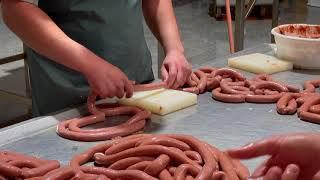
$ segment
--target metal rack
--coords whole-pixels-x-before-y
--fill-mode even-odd
[[[252,8],[255,5],[256,1],[254,0],[249,2],[248,8],[246,10],[245,5],[245,0],[238,0],[236,1],[235,12],[235,30],[234,34],[235,38],[235,50],[236,52],[242,50],[243,50],[244,42],[244,38],[245,20],[248,15],[249,15]],[[278,12],[279,6],[279,0],[273,0],[272,11],[272,28],[276,27],[278,24],[278,20],[279,10]],[[272,35],[271,38],[271,42],[274,42],[274,39]]]
[[[27,114],[23,115],[12,120],[11,119],[9,123],[15,123],[23,120],[26,118],[27,118],[31,117],[32,113],[32,109],[31,90],[30,80],[29,71],[29,67],[26,61],[27,56],[26,55],[25,50],[26,48],[24,44],[23,46],[23,53],[3,58],[0,59],[0,65],[16,61],[20,60],[24,60],[25,78],[26,89],[26,93],[25,97],[24,95],[17,94],[10,91],[0,89],[0,97],[12,100],[15,103],[19,104],[23,104],[27,106],[28,107],[28,111]],[[6,124],[0,124],[0,128],[2,126],[6,126]]]

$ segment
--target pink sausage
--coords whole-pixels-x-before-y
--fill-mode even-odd
[[[67,127],[70,122],[70,119],[69,121],[65,121],[58,124],[57,131],[58,135],[68,139],[80,141],[100,141],[114,138],[115,137],[121,136],[125,136],[136,132],[144,128],[146,122],[145,120],[137,121],[138,122],[127,124],[129,123],[119,125],[114,127],[110,127],[109,129],[105,128],[107,132],[100,132],[84,133],[73,131],[69,131]]]
[[[109,169],[98,167],[92,167],[85,166],[81,167],[81,169],[83,172],[91,174],[102,174],[111,179],[120,179],[127,178],[131,179],[148,180],[157,180],[157,179],[141,171],[135,170],[119,170],[117,171]]]
[[[241,94],[245,95],[248,94],[252,94],[252,92],[248,91],[241,91],[233,89],[229,86],[228,86],[227,82],[229,82],[232,80],[230,79],[223,79],[222,81],[221,79],[220,86],[220,87],[223,93],[232,94]]]
[[[156,176],[157,175],[164,169],[165,169],[170,162],[170,158],[169,156],[165,154],[161,154],[160,156],[153,161],[152,162],[152,163],[145,168],[144,171],[145,172],[150,175],[152,176]]]
[[[301,111],[299,115],[300,119],[306,121],[318,124],[320,124],[320,115],[318,114],[313,113],[305,111]]]
[[[226,75],[227,76],[230,78],[231,78],[235,80],[243,81],[247,79],[240,73],[232,69],[225,68],[221,68],[213,72],[213,77],[215,77],[219,75],[222,76]]]
[[[107,168],[109,168],[115,170],[127,169],[128,167],[133,165],[139,162],[146,161],[153,161],[154,159],[153,157],[141,156],[139,157],[131,157],[123,159],[120,160],[114,163]]]
[[[280,93],[278,91],[268,90],[270,89],[265,89],[264,92],[265,95],[274,95]]]
[[[278,100],[277,105],[277,110],[279,114],[294,114],[296,112],[297,108],[297,104],[295,99],[295,95],[291,93],[286,93]]]
[[[167,84],[164,82],[158,82],[158,83],[142,84],[137,84],[133,86],[134,88],[134,92],[141,91],[155,90],[156,89],[167,88]]]
[[[181,141],[177,140],[176,139],[164,136],[156,136],[154,137],[140,140],[140,142],[136,143],[136,146],[151,145],[161,145],[169,147],[175,147],[183,151],[187,151],[190,150],[190,146],[187,144]]]
[[[203,162],[201,155],[197,152],[195,151],[185,151],[185,153],[184,151],[185,155],[199,164],[202,164]]]
[[[181,164],[175,171],[175,172],[174,176],[175,180],[185,180],[186,178],[187,172],[194,176],[196,176],[198,174],[200,170],[193,166],[189,164]]]
[[[239,180],[239,178],[237,174],[234,170],[234,167],[231,160],[225,153],[221,152],[219,156],[219,162],[222,169],[226,175],[227,177],[227,179],[238,180]],[[237,169],[240,171],[243,169]]]
[[[255,103],[274,103],[278,101],[281,97],[284,94],[280,93],[279,94],[271,95],[247,95],[245,96],[245,100],[246,102]]]
[[[207,83],[206,87],[207,85],[206,89],[207,91],[211,91],[211,90],[216,88],[220,86],[220,81],[219,81],[215,78],[210,78],[212,79],[208,79]]]
[[[257,89],[269,89],[281,92],[288,92],[288,91],[287,87],[283,86],[284,85],[275,82],[269,81],[263,81],[255,83],[249,87],[253,91]]]
[[[304,92],[315,92],[315,88],[319,87],[320,85],[320,80],[308,80],[310,81],[305,81],[304,86]]]
[[[247,180],[249,178],[250,174],[250,173],[247,167],[243,165],[240,161],[241,160],[235,159],[231,159],[231,161],[233,165],[234,169],[237,174],[239,178],[239,179],[243,180]]]
[[[318,105],[314,105],[309,108],[309,112],[317,114],[320,114],[320,104],[316,104]]]
[[[143,161],[139,162],[135,164],[128,167],[127,170],[138,170],[142,171],[148,166],[152,164],[152,161]]]
[[[164,169],[164,170],[160,172],[159,176],[159,180],[175,180],[171,175],[169,171],[166,169]]]
[[[230,103],[241,103],[245,102],[245,95],[239,94],[227,94],[221,93],[221,88],[217,88],[212,91],[212,97],[217,100],[220,101]]]
[[[202,93],[206,90],[207,82],[207,78],[204,72],[203,72],[199,70],[194,72],[197,77],[199,77],[200,80],[197,86],[199,90],[200,93]]]
[[[99,154],[95,154],[94,158],[95,158],[96,161],[108,163],[113,163],[121,159],[134,156],[144,156],[153,155],[151,156],[162,154],[167,154],[172,159],[183,164],[183,163],[187,164],[191,164],[197,166],[197,163],[196,163],[189,158],[183,154],[180,154],[173,150],[169,148],[163,146],[157,145],[144,145],[146,146],[141,146],[134,148],[125,150],[116,154],[114,154],[107,156],[103,156]]]

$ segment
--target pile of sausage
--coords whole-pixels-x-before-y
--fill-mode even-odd
[[[88,98],[87,107],[91,115],[79,118],[70,119],[59,123],[56,130],[57,134],[65,138],[73,140],[82,141],[98,141],[112,139],[118,137],[127,136],[139,131],[145,127],[146,120],[150,118],[151,114],[149,111],[141,109],[136,107],[126,106],[121,106],[117,104],[104,104],[96,105],[95,102],[98,94],[91,92]],[[116,126],[96,129],[81,129],[83,127],[105,121],[107,117],[116,116],[120,115],[126,115],[131,116],[126,122]],[[165,87],[165,83],[157,83],[142,85],[134,85],[134,91],[138,91],[149,90]]]
[[[248,80],[240,73],[234,70],[226,68],[217,68],[205,67],[193,72],[187,84],[188,87],[182,89],[182,90],[198,94],[207,91],[212,91],[212,95],[214,99],[224,102],[235,103],[249,102],[256,103],[273,103],[277,102],[284,93],[289,92],[299,92],[299,88],[291,86],[272,80],[270,76],[266,75],[258,75],[252,79]]]
[[[193,72],[185,87],[181,90],[198,94],[208,91],[212,91],[212,97],[216,100],[229,103],[241,103],[245,102],[256,103],[277,103],[277,110],[279,114],[293,114],[297,111],[298,116],[303,120],[315,123],[320,123],[320,94],[315,91],[320,85],[320,80],[313,80],[305,82],[303,91],[296,87],[275,81],[268,75],[263,74],[257,75],[251,79],[247,79],[240,73],[232,69],[226,68],[203,67]]]
[[[294,114],[297,112],[298,117],[302,120],[314,123],[320,123],[320,94],[315,91],[320,85],[320,80],[309,80],[311,81],[306,81],[304,84],[304,90],[298,93],[287,93],[281,97],[277,103],[277,110],[279,114]]]
[[[44,160],[33,157],[31,157],[21,154],[13,152],[4,151],[0,151],[0,180],[15,179],[28,179],[30,178],[42,176],[51,171],[55,169],[59,168],[60,165],[58,161],[50,160]]]
[[[93,180],[99,179],[101,180],[118,179],[157,180],[155,179],[166,180],[190,180],[194,179],[209,180],[221,180],[223,179],[242,180],[249,178],[249,171],[239,160],[232,159],[226,154],[220,151],[216,148],[191,136],[185,135],[157,135],[141,134],[130,136],[95,146],[82,153],[73,157],[68,167],[59,168],[56,166],[52,167],[50,172],[48,171],[26,177],[34,180],[51,179],[71,179],[76,178],[80,179]],[[26,178],[20,174],[8,174],[0,165],[0,174],[7,178]],[[32,168],[33,166],[27,164],[23,164],[18,167],[24,168]],[[93,166],[87,164],[91,162],[95,162]],[[18,166],[19,162],[14,164]]]

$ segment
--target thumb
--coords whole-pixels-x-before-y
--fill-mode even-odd
[[[226,151],[231,157],[239,159],[249,159],[261,156],[268,155],[272,155],[278,150],[279,146],[280,142],[279,144],[280,137],[273,137],[269,138],[252,143],[242,147],[234,149],[231,149]]]

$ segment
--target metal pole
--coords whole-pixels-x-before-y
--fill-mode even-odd
[[[245,0],[236,0],[235,17],[235,50],[236,52],[242,50],[244,45],[244,33],[245,15]]]
[[[25,74],[25,78],[26,92],[26,97],[29,98],[31,103],[30,104],[28,107],[28,115],[32,115],[32,103],[31,92],[32,94],[31,89],[30,74],[29,67],[27,61],[26,48],[27,48],[24,43],[23,45],[24,59]]]
[[[161,69],[165,56],[164,51],[161,44],[158,42],[158,77],[160,80],[161,76]]]
[[[272,15],[272,28],[273,28],[277,26],[278,26],[278,22],[279,10],[279,0],[273,0]],[[275,36],[271,35],[271,42],[273,43],[275,42],[274,37]]]

